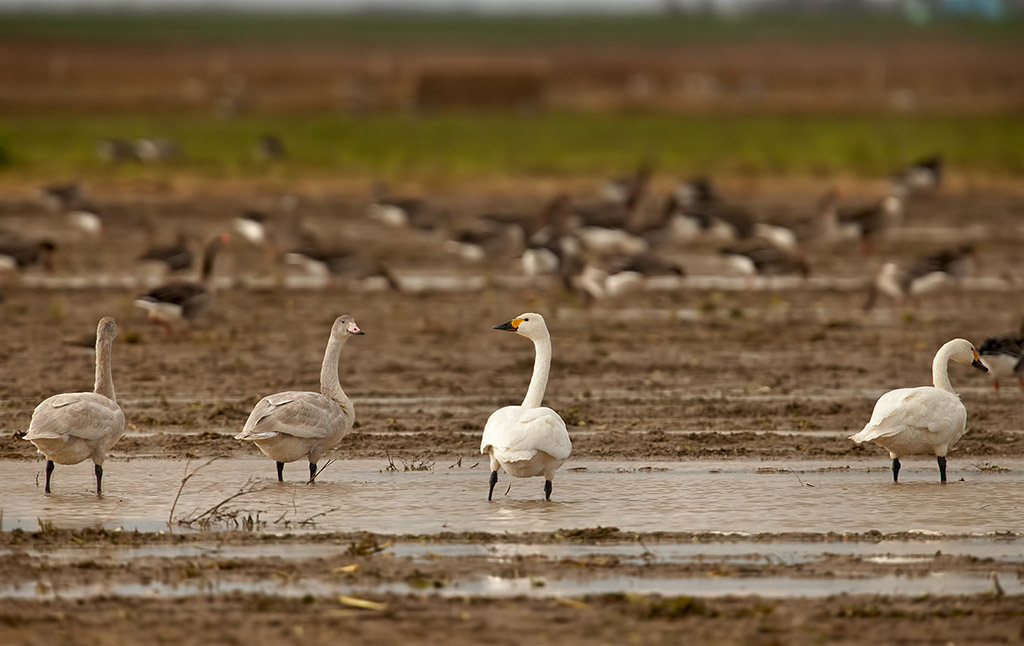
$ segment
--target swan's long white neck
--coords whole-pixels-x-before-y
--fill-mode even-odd
[[[933,383],[935,387],[951,393],[956,394],[949,380],[948,371],[949,358],[955,349],[948,343],[941,347],[934,358],[932,367]]]
[[[115,393],[112,380],[111,361],[111,349],[113,338],[98,337],[96,347],[96,364],[95,373],[94,392],[110,399],[116,401]]]
[[[522,405],[525,408],[536,408],[541,406],[549,377],[551,356],[551,343],[549,335],[545,334],[542,338],[534,340],[536,355],[533,373],[527,393]]]
[[[350,400],[341,388],[339,377],[339,360],[342,347],[347,340],[348,334],[337,337],[332,335],[329,340],[322,365],[320,380],[322,394],[336,401],[347,404]]]

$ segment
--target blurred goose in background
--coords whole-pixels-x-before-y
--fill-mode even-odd
[[[484,221],[479,221],[472,227],[458,232],[444,243],[444,247],[446,251],[457,255],[470,262],[480,262],[486,259],[494,261],[502,261],[521,255],[525,247],[525,233],[522,226],[515,224],[502,224]]]
[[[551,353],[550,336],[543,317],[535,313],[525,313],[503,324],[497,325],[494,329],[513,332],[530,339],[535,345],[535,359],[533,372],[527,394],[521,405],[500,408],[489,416],[482,436],[480,452],[490,457],[490,476],[488,500],[492,499],[493,491],[498,479],[498,471],[503,470],[509,475],[520,478],[544,476],[545,500],[551,500],[553,474],[571,454],[571,441],[564,422],[554,410],[542,406],[550,371]]]
[[[291,202],[298,200],[293,196],[284,196],[281,207],[287,212],[279,217],[272,217],[262,211],[248,210],[233,220],[233,228],[237,233],[254,246],[263,250],[265,257],[269,260],[277,260],[288,248],[314,246],[318,243],[318,235],[307,227]]]
[[[752,287],[753,276],[779,276],[797,274],[806,279],[810,274],[811,267],[806,253],[801,250],[784,248],[774,245],[769,241],[752,239],[719,251],[736,271],[747,278],[747,287]]]
[[[974,245],[966,244],[954,249],[943,250],[920,259],[904,271],[894,262],[884,263],[878,271],[869,289],[868,298],[864,306],[865,310],[873,308],[880,293],[892,298],[895,309],[903,309],[906,301],[934,291],[951,283],[957,284],[972,273],[974,268]]]
[[[254,155],[258,160],[266,162],[271,162],[283,159],[286,155],[286,151],[284,143],[278,136],[271,134],[265,134],[258,139],[254,146]]]
[[[188,237],[182,232],[178,232],[175,242],[151,247],[135,258],[141,262],[150,262],[164,264],[169,272],[174,272],[187,270],[192,267],[194,256],[188,244]]]
[[[920,159],[898,173],[893,178],[893,190],[897,194],[913,197],[920,195],[934,193],[941,185],[943,177],[943,161],[940,155],[936,154]]]
[[[90,237],[97,237],[102,235],[104,230],[102,217],[97,209],[88,207],[82,207],[69,212],[66,217],[70,225],[74,228]]]
[[[897,482],[901,466],[899,458],[906,455],[931,454],[936,456],[942,484],[946,482],[946,455],[966,431],[967,411],[951,384],[948,375],[948,365],[950,361],[972,366],[987,371],[972,343],[963,339],[955,339],[943,345],[935,355],[932,366],[933,386],[897,389],[886,393],[877,400],[870,420],[860,432],[850,437],[857,445],[871,440],[889,451],[892,462],[893,482]]]
[[[79,463],[88,458],[94,462],[97,495],[102,492],[103,463],[107,452],[120,440],[125,428],[125,417],[116,400],[111,371],[111,350],[113,341],[117,334],[117,327],[114,318],[105,317],[98,323],[95,349],[96,357],[94,391],[54,395],[40,403],[35,409],[25,439],[33,443],[47,459],[45,474],[45,493],[51,493],[51,478],[55,464],[70,465]]]
[[[54,213],[64,213],[76,207],[84,200],[85,192],[81,185],[77,182],[48,184],[39,189],[39,199],[46,208]]]
[[[567,232],[568,217],[571,200],[567,194],[560,193],[547,200],[538,213],[487,213],[481,216],[479,220],[486,226],[498,226],[515,225],[522,229],[524,239],[536,244],[544,244],[557,237]]]
[[[284,254],[284,260],[287,264],[300,267],[308,274],[324,278],[331,276],[343,277],[356,280],[378,277],[383,278],[391,289],[400,291],[402,286],[384,263],[366,254],[351,251],[308,246]]]
[[[750,211],[742,206],[729,203],[722,200],[708,178],[697,178],[679,184],[670,196],[663,209],[663,216],[677,239],[684,241],[697,237],[720,241],[743,239],[750,237],[755,234],[756,220]]]
[[[181,156],[181,151],[179,146],[175,141],[165,138],[141,138],[134,141],[134,146],[136,155],[138,159],[145,163],[156,163],[170,161],[176,159]]]
[[[980,358],[987,368],[992,379],[994,389],[998,391],[1000,380],[1015,378],[1019,380],[1020,386],[1024,389],[1024,373],[1020,369],[1024,360],[1024,320],[1017,331],[991,337],[985,339],[978,348]]]
[[[790,225],[772,224],[755,224],[755,234],[770,239],[778,246],[794,249],[799,246],[828,245],[855,237],[851,229],[844,230],[839,224],[838,205],[840,194],[838,189],[833,188],[827,191],[820,199],[813,216]]]
[[[96,151],[101,160],[108,163],[113,164],[139,160],[136,151],[134,143],[128,140],[116,138],[105,138],[99,140],[96,145]]]
[[[635,201],[641,197],[648,188],[653,172],[653,165],[648,160],[639,165],[632,174],[609,178],[604,183],[601,193],[604,200],[608,202],[626,205]]]
[[[902,219],[902,199],[893,193],[881,199],[878,203],[869,206],[843,210],[838,211],[839,226],[845,236],[861,239],[861,253],[866,256],[872,255],[878,242],[888,229],[898,225]]]
[[[386,185],[378,182],[374,186],[372,199],[367,208],[367,216],[391,227],[406,227],[428,232],[432,232],[442,224],[442,214],[432,209],[425,200],[418,198],[400,197],[390,196]]]
[[[192,323],[204,314],[212,307],[215,297],[213,274],[214,262],[219,251],[229,240],[228,234],[218,234],[210,239],[205,246],[202,261],[201,275],[198,281],[183,280],[166,283],[135,299],[135,305],[147,311],[150,320],[159,324],[163,327],[168,338],[174,338],[174,326],[182,326],[182,336],[187,337]]]
[[[575,275],[566,276],[570,289],[582,297],[584,304],[589,305],[597,300],[618,296],[642,287],[648,278],[664,276],[685,276],[685,269],[679,264],[665,259],[652,252],[642,254],[604,258],[600,261],[584,261],[575,265],[576,269]],[[574,267],[570,262],[567,267]]]
[[[256,405],[246,421],[242,430],[234,439],[253,442],[265,455],[276,462],[278,480],[283,482],[284,464],[306,458],[309,463],[309,483],[314,482],[317,471],[317,463],[326,451],[337,446],[352,427],[355,420],[354,407],[340,385],[339,370],[339,358],[343,346],[351,336],[364,334],[351,316],[344,315],[337,318],[333,324],[321,368],[320,378],[321,392],[290,391],[264,397]]]
[[[52,257],[57,247],[51,239],[27,240],[14,233],[0,236],[0,271],[17,272],[38,264],[47,272],[53,269]]]

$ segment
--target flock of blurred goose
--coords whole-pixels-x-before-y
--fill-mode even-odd
[[[710,177],[689,178],[658,194],[653,187],[654,165],[642,162],[632,173],[605,180],[586,194],[555,190],[509,209],[446,203],[443,198],[395,195],[382,181],[372,185],[360,196],[346,196],[346,208],[312,204],[315,198],[295,192],[234,203],[207,231],[169,213],[126,214],[132,207],[106,201],[76,181],[41,186],[35,203],[4,202],[0,216],[0,298],[3,285],[129,286],[139,288],[136,304],[171,337],[187,337],[192,324],[214,306],[216,285],[240,284],[256,275],[272,279],[278,285],[344,284],[351,287],[417,291],[423,287],[422,276],[451,274],[483,280],[442,283],[452,289],[470,289],[502,280],[533,290],[564,290],[583,307],[651,286],[718,285],[708,280],[731,280],[734,289],[796,288],[815,278],[846,282],[866,291],[865,311],[890,304],[897,313],[910,310],[932,291],[961,289],[976,271],[979,241],[968,230],[982,219],[980,214],[964,214],[949,240],[908,243],[907,235],[900,239],[902,249],[927,249],[913,257],[890,258],[879,252],[880,245],[903,228],[908,210],[923,219],[943,198],[944,165],[939,154],[916,160],[886,179],[887,188],[874,195],[847,196],[833,186],[824,187],[815,206],[800,202],[780,217],[724,193]],[[98,154],[111,163],[171,163],[181,152],[173,141],[159,139],[107,140],[98,143]],[[133,256],[116,269],[89,259],[119,239],[132,241]],[[268,135],[254,143],[253,154],[275,163],[287,163],[286,147],[279,137]],[[250,256],[248,268],[233,264],[231,279],[215,270],[218,253],[227,248]],[[853,259],[861,274],[855,276],[817,273],[816,267],[842,255]],[[1012,335],[998,342],[1000,352],[1019,357],[1020,349]],[[1006,379],[1021,367],[1007,359],[996,371],[996,379]],[[995,277],[1013,289],[1018,278],[1012,266]],[[57,263],[67,245],[76,251],[75,262]],[[401,239],[406,244],[391,248],[381,245]],[[140,268],[161,266],[160,274]]]

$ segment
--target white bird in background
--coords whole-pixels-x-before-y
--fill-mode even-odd
[[[535,313],[526,313],[494,328],[517,333],[533,341],[536,352],[534,368],[527,394],[521,405],[504,407],[492,413],[485,426],[481,444],[481,453],[490,455],[490,484],[488,500],[491,500],[500,468],[513,477],[531,477],[543,475],[545,479],[544,491],[546,500],[550,500],[554,473],[571,454],[571,442],[564,421],[554,410],[541,406],[549,376],[551,356],[550,336],[543,317]]]
[[[973,345],[965,339],[954,339],[943,345],[934,357],[932,369],[934,386],[897,389],[883,394],[876,403],[870,420],[863,430],[849,438],[858,444],[872,440],[889,451],[892,462],[893,480],[897,483],[900,467],[899,456],[919,454],[934,454],[937,458],[941,482],[946,483],[946,455],[966,431],[967,411],[951,384],[948,375],[948,365],[950,361],[973,366],[987,372]]]
[[[125,427],[125,416],[116,401],[111,372],[111,346],[117,334],[116,321],[110,317],[105,317],[99,321],[97,329],[95,382],[94,391],[54,395],[40,403],[34,411],[25,439],[33,443],[41,454],[46,455],[45,492],[51,493],[51,478],[55,463],[71,466],[89,458],[95,463],[96,493],[101,494],[102,467],[106,454],[122,437]]]
[[[337,318],[332,327],[321,369],[321,392],[284,392],[265,397],[258,402],[249,416],[242,430],[234,439],[252,441],[268,457],[276,461],[278,480],[283,481],[283,464],[307,458],[309,462],[310,483],[314,481],[317,471],[316,464],[324,452],[338,445],[352,427],[355,420],[354,406],[341,388],[338,371],[341,348],[350,336],[364,334],[351,316],[344,315]]]

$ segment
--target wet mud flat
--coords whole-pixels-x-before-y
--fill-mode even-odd
[[[387,461],[341,461],[324,471],[316,484],[274,482],[271,461],[233,458],[214,461],[197,472],[173,503],[174,483],[200,461],[149,459],[109,462],[109,491],[100,499],[90,492],[89,471],[65,467],[58,493],[44,497],[31,474],[40,464],[21,460],[2,464],[18,490],[5,497],[4,531],[0,532],[0,639],[22,643],[128,643],[141,627],[159,643],[197,643],[202,640],[301,643],[318,638],[377,639],[385,643],[479,643],[481,633],[496,634],[497,643],[518,643],[523,625],[557,627],[529,637],[535,643],[677,643],[680,633],[704,643],[818,643],[823,639],[862,643],[1011,642],[1019,638],[1024,617],[1024,534],[1017,497],[1024,464],[1007,458],[1001,470],[963,469],[945,486],[933,482],[932,464],[908,461],[905,484],[892,485],[885,468],[863,459],[843,466],[830,461],[578,461],[556,477],[555,501],[547,503],[522,480],[491,504],[485,500],[485,473],[467,465],[436,471],[387,470]]]
[[[851,643],[1013,643],[1021,632],[1022,547],[1020,535],[938,536],[916,533],[808,534],[634,533],[605,528],[519,533],[450,533],[427,536],[393,536],[365,533],[272,534],[255,532],[164,534],[101,530],[59,530],[48,528],[0,533],[0,570],[3,574],[0,638],[6,643],[129,643],[144,629],[155,643],[307,643],[309,639],[378,640],[384,643],[479,643],[481,633],[494,634],[496,643],[519,643],[526,625],[532,643],[677,643],[681,633],[700,643],[818,643],[829,640]]]

